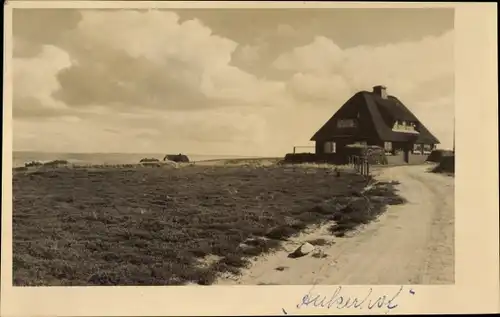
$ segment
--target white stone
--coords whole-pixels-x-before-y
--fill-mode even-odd
[[[306,242],[296,249],[293,253],[293,255],[298,257],[306,255],[310,253],[315,250],[315,247],[311,244]]]

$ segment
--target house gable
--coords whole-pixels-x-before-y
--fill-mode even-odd
[[[370,114],[366,106],[366,102],[361,92],[356,94],[352,97],[341,107],[337,111],[312,137],[310,141],[328,140],[337,137],[342,137],[347,136],[361,138],[373,138],[376,131],[371,119]]]

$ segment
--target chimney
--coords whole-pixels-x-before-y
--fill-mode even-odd
[[[373,93],[374,93],[379,96],[383,99],[387,99],[387,94],[386,87],[382,85],[378,85],[373,87]]]

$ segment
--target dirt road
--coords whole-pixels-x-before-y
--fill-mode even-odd
[[[452,177],[428,172],[429,166],[402,166],[375,170],[374,175],[379,180],[395,180],[401,182],[398,186],[399,194],[407,199],[408,203],[391,207],[376,221],[367,225],[347,237],[337,238],[328,233],[326,225],[314,228],[284,244],[284,250],[255,259],[251,267],[245,270],[241,277],[228,277],[220,280],[218,284],[293,284],[297,285],[316,284],[454,284],[454,182]],[[309,254],[297,259],[287,258],[288,254],[304,241],[321,238],[331,241],[331,244],[317,247],[321,253],[316,257]]]

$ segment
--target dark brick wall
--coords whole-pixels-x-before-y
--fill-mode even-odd
[[[400,153],[396,155],[390,155],[386,156],[389,165],[396,165],[409,164],[413,165],[424,164],[426,160],[428,155],[421,155],[409,153],[409,161],[407,164],[404,160],[404,153]]]
[[[334,153],[313,154],[311,153],[300,153],[292,154],[290,153],[285,155],[284,161],[287,163],[326,163],[340,165],[348,164],[348,156],[346,155]]]

